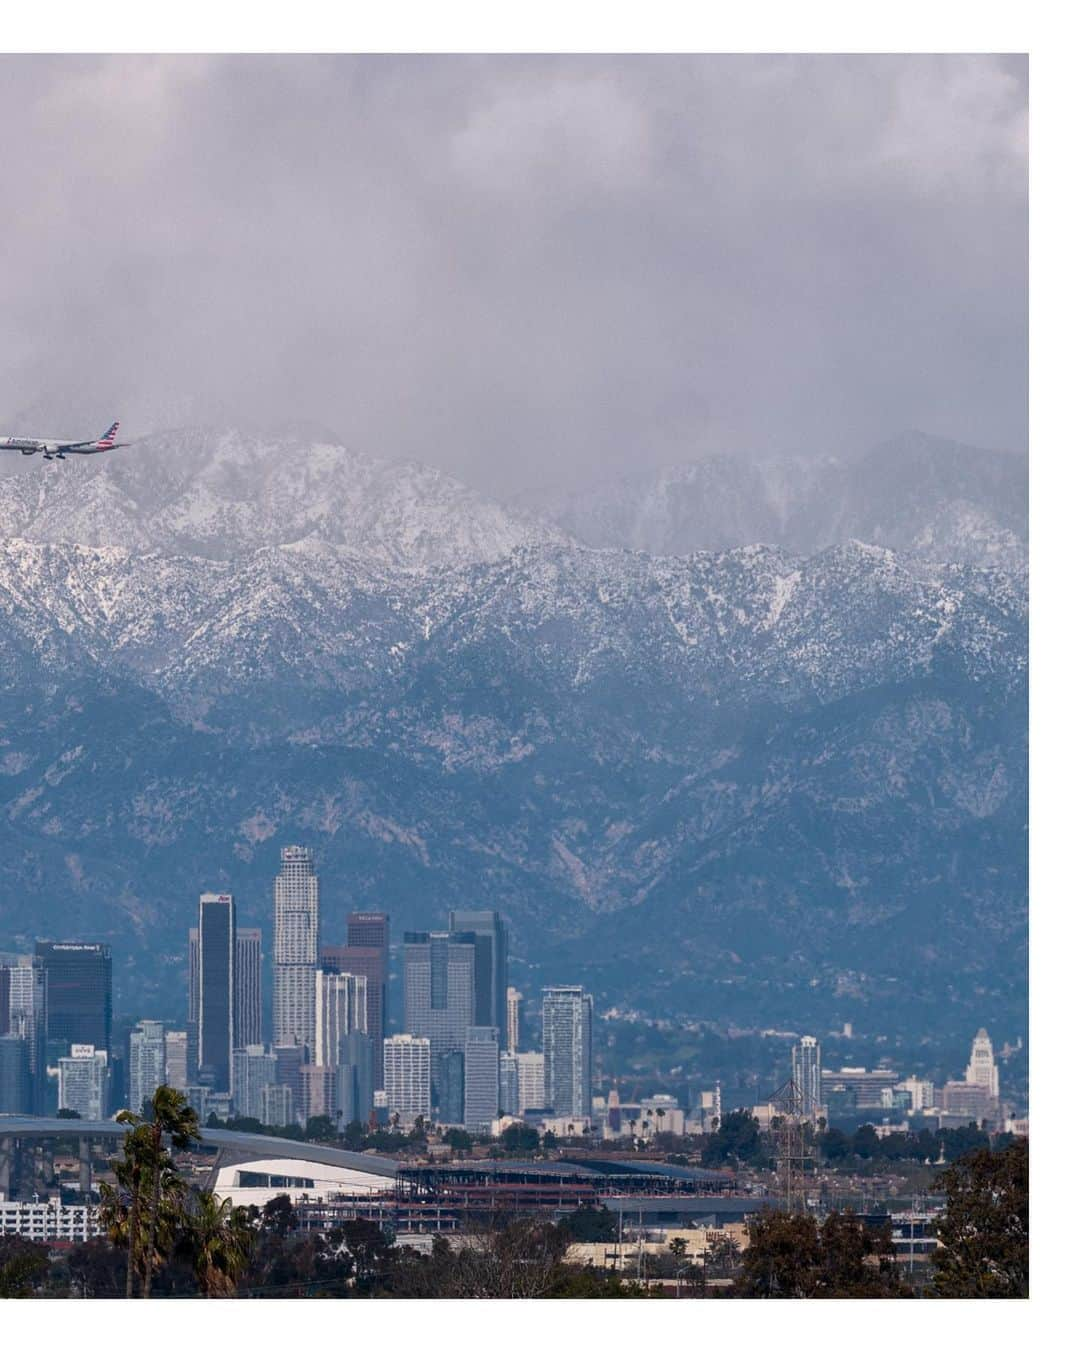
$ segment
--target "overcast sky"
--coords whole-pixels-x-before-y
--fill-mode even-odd
[[[581,483],[713,452],[851,451],[910,426],[1001,449],[1026,447],[1027,89],[1023,59],[989,57],[393,58],[34,58],[2,57],[4,199],[0,228],[0,432],[97,433],[116,414],[133,433],[188,419],[314,422],[375,455],[424,459],[492,491]]]

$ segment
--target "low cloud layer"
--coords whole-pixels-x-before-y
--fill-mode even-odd
[[[425,459],[494,492],[579,483],[716,451],[850,451],[909,426],[983,445],[1026,446],[1027,65],[1020,58],[958,57],[502,58],[3,58],[5,202],[0,235],[0,431],[95,432],[115,413],[133,434],[184,419],[314,424],[375,455]]]

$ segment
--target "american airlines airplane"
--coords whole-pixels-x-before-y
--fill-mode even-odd
[[[116,438],[120,423],[114,422],[99,440],[69,441],[28,437],[0,437],[0,450],[16,451],[28,456],[42,453],[45,459],[64,459],[69,453],[82,455],[102,453],[129,444],[128,442],[118,442]]]

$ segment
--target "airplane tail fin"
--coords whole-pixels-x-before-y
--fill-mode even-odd
[[[119,422],[113,422],[108,429],[97,442],[98,446],[104,448],[110,448],[114,446],[119,428]]]

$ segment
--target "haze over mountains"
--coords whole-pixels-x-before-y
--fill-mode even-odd
[[[84,463],[5,462],[0,483],[0,879],[8,944],[48,935],[109,938],[117,946],[120,996],[180,1010],[185,929],[200,889],[233,889],[245,917],[270,925],[270,881],[282,842],[311,841],[320,855],[327,932],[356,904],[389,907],[396,929],[438,922],[453,904],[497,905],[512,921],[520,983],[583,978],[606,999],[753,1025],[812,1015],[823,1026],[853,1015],[909,1030],[969,1014],[973,997],[1022,1017],[1026,988],[1026,463],[911,435],[850,465],[711,460],[534,510],[495,503],[437,471],[294,437],[187,428]]]
[[[853,460],[781,458],[768,460],[732,455],[703,459],[568,497],[536,494],[531,500],[537,510],[589,546],[638,548],[657,554],[681,554],[700,549],[717,551],[757,542],[773,543],[804,555],[853,538],[938,561],[960,561],[982,566],[1018,566],[1027,555],[1027,457],[1013,453],[984,451],[910,431]]]

